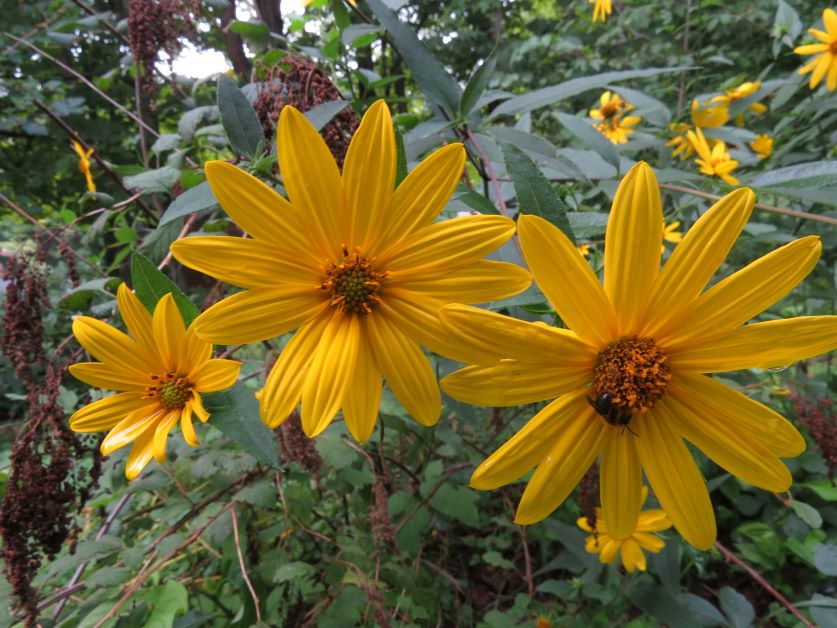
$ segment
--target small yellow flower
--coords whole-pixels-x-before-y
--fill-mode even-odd
[[[726,90],[725,95],[716,97],[714,101],[729,105],[737,101],[745,99],[755,93],[761,86],[761,81],[748,82],[741,83],[741,84],[734,88]],[[747,106],[745,110],[758,114],[764,113],[767,109],[766,105],[760,102],[754,102]],[[744,126],[745,119],[743,111],[736,115],[735,121],[738,127]]]
[[[590,253],[590,245],[588,244],[582,244],[577,246],[577,248],[582,257],[588,257]]]
[[[669,127],[670,131],[676,134],[673,138],[666,143],[666,146],[673,147],[672,157],[679,157],[680,160],[686,160],[694,154],[694,149],[686,134],[692,127],[687,123],[681,122],[679,123],[672,123]]]
[[[632,572],[636,570],[645,571],[647,566],[644,550],[654,553],[661,551],[666,543],[656,533],[670,528],[672,524],[665,512],[659,508],[640,512],[634,530],[629,536],[622,538],[615,538],[609,534],[602,508],[597,508],[595,526],[591,527],[586,517],[578,518],[577,525],[583,530],[592,534],[586,538],[585,550],[590,553],[598,553],[601,563],[613,563],[618,555],[626,571]],[[646,502],[648,491],[647,486],[642,487],[642,502]]]
[[[105,456],[130,443],[134,443],[126,463],[126,475],[129,480],[136,478],[153,456],[161,463],[166,460],[166,443],[169,432],[179,421],[185,441],[193,447],[199,444],[192,422],[193,413],[204,423],[210,416],[203,406],[200,394],[230,388],[238,378],[240,363],[234,360],[211,359],[212,345],[197,338],[192,326],[186,330],[180,313],[171,295],[167,294],[157,303],[153,317],[126,285],[121,284],[117,293],[118,308],[131,337],[94,318],[79,316],[73,321],[73,333],[84,349],[100,362],[73,363],[69,368],[71,374],[89,385],[109,390],[124,391],[92,403],[76,411],[70,418],[71,430],[84,433],[110,431],[101,444],[101,453]]]
[[[750,148],[756,153],[760,159],[766,159],[772,154],[773,146],[773,140],[769,135],[763,134],[758,134],[754,140],[750,142]]]
[[[727,104],[723,100],[724,96],[717,96],[701,104],[695,99],[692,103],[691,110],[691,115],[694,126],[702,128],[716,128],[725,124],[729,119],[729,112]]]
[[[696,128],[696,132],[688,131],[687,135],[699,157],[695,161],[700,167],[700,172],[708,176],[717,176],[730,185],[738,185],[739,181],[730,174],[737,166],[739,162],[731,159],[723,141],[716,140],[714,147],[710,148],[700,128]]]
[[[823,11],[823,21],[826,31],[813,28],[807,30],[820,42],[800,46],[794,49],[795,54],[806,55],[816,55],[809,63],[798,70],[799,74],[805,74],[812,72],[809,83],[809,87],[814,90],[827,74],[826,82],[828,91],[834,91],[837,86],[837,14],[832,8],[828,8]]]
[[[73,149],[79,157],[79,162],[78,167],[80,172],[84,174],[88,190],[91,192],[96,192],[96,188],[90,167],[90,157],[94,151],[92,148],[86,149],[76,140],[72,140],[71,145]]]
[[[629,135],[633,132],[633,127],[642,119],[637,116],[624,116],[625,113],[631,110],[633,106],[618,95],[609,91],[604,91],[600,98],[600,107],[589,110],[589,116],[598,122],[593,126],[606,136],[614,144],[626,143]]]
[[[663,222],[662,236],[663,240],[675,244],[680,243],[683,237],[683,233],[677,229],[681,226],[681,221],[675,221],[667,225]],[[663,252],[665,249],[664,245],[661,246]]]
[[[612,0],[588,0],[588,4],[594,4],[594,10],[592,20],[594,23],[601,19],[603,24],[612,12]]]

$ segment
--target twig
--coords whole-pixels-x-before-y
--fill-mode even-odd
[[[183,226],[176,239],[179,240],[185,237],[191,230],[199,214],[193,213],[187,220]],[[170,248],[163,261],[158,266],[158,270],[162,270],[172,260],[172,254]]]
[[[790,612],[796,617],[808,628],[814,628],[814,625],[804,617],[798,609],[771,585],[756,571],[718,541],[716,541],[715,546],[727,559],[733,562],[745,571],[759,584]]]
[[[402,519],[395,528],[394,532],[397,535],[406,523],[423,507],[428,503],[444,483],[447,478],[455,473],[473,465],[469,463],[461,463],[448,468],[444,471],[436,484],[423,500],[419,503],[406,515]]]
[[[255,608],[257,623],[261,623],[260,602],[258,597],[247,574],[241,549],[237,519],[235,505],[233,501],[233,506],[230,510],[232,519],[235,545],[238,557],[241,574],[251,595]]]
[[[505,216],[509,218],[509,211],[504,199],[500,186],[499,180],[494,172],[489,158],[473,133],[468,126],[463,126],[467,137],[474,147],[483,163],[485,171],[494,188],[501,213]]]
[[[527,585],[528,596],[533,597],[535,592],[534,585],[531,559],[526,536],[526,526],[522,525],[516,526],[521,540],[524,557],[524,574]],[[503,493],[504,502],[511,512],[513,518],[515,510],[513,505],[507,494]]]
[[[837,219],[826,216],[768,205],[756,203],[755,208],[774,213],[830,224],[837,225]],[[671,184],[659,183],[659,188],[689,194],[712,200],[719,200],[723,197],[713,194],[704,192],[687,187]]]

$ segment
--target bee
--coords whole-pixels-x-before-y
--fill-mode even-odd
[[[635,435],[637,434],[628,427],[633,415],[630,409],[614,404],[613,399],[615,395],[611,392],[605,391],[597,394],[595,400],[588,396],[587,399],[590,404],[596,411],[609,425],[616,426],[621,426]]]

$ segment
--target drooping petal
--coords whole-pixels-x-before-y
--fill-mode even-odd
[[[646,414],[636,416],[631,423],[638,435],[636,442],[642,465],[652,489],[671,520],[684,539],[698,549],[707,550],[715,542],[716,532],[714,513],[705,482],[680,436],[674,429],[669,414],[665,410],[665,398]]]
[[[663,549],[665,545],[664,541],[659,537],[657,535],[645,532],[634,532],[633,539],[638,543],[640,547],[649,552],[656,553]]]
[[[129,373],[116,368],[108,364],[96,362],[86,362],[70,365],[68,370],[73,376],[91,386],[108,390],[125,391],[139,391],[144,392],[149,382],[148,374],[139,380],[136,373]]]
[[[180,416],[181,430],[185,441],[192,447],[196,447],[200,444],[193,425],[192,416],[193,411],[192,404],[188,403],[182,410]]]
[[[306,435],[313,438],[325,429],[343,404],[347,387],[351,384],[357,359],[358,345],[362,340],[360,326],[357,315],[344,315],[338,311],[327,326],[315,351],[307,372],[302,390],[301,422]]]
[[[365,319],[365,331],[372,348],[375,360],[390,387],[398,400],[417,422],[428,426],[433,425],[438,421],[441,411],[441,398],[435,374],[428,361],[417,344],[400,331],[387,317],[376,314]]]
[[[156,306],[153,317],[153,329],[159,352],[167,372],[177,372],[181,365],[181,361],[185,347],[185,329],[182,316],[173,298],[172,294],[168,293],[159,300]]]
[[[160,362],[159,358],[148,351],[138,342],[100,320],[85,316],[79,316],[74,319],[72,326],[73,333],[79,342],[91,356],[104,363],[111,365],[123,373],[135,375],[140,380],[156,370]]]
[[[346,244],[351,243],[366,250],[368,243],[376,239],[387,218],[390,199],[393,193],[395,178],[396,156],[395,141],[390,112],[384,100],[377,100],[367,111],[352,138],[346,156],[342,173],[343,189],[347,205],[350,231]]]
[[[659,273],[660,262],[661,228],[663,220],[660,191],[653,171],[645,162],[638,162],[621,181],[614,198],[605,238],[604,289],[618,314],[618,332],[621,336],[637,332],[648,294]]]
[[[639,519],[635,536],[641,532],[656,532],[668,529],[672,526],[672,523],[664,511],[657,509],[641,512]]]
[[[198,416],[199,420],[205,424],[210,417],[210,415],[203,405],[201,395],[193,392],[192,398],[189,402],[189,404],[192,408],[193,413]]]
[[[590,266],[567,237],[556,227],[536,216],[524,215],[518,220],[520,241],[527,262],[538,285],[561,318],[583,341],[598,349],[605,345],[616,337],[616,317],[610,301]],[[657,235],[661,226],[657,225]]]
[[[624,540],[621,544],[621,557],[622,563],[626,570],[630,573],[636,570],[645,571],[647,567],[645,555],[637,542],[632,538]]]
[[[683,401],[697,415],[703,417],[711,416],[736,430],[749,434],[775,456],[794,457],[802,453],[806,447],[805,440],[796,428],[786,419],[766,406],[734,390],[710,377],[694,373],[679,372],[669,384],[669,394]]]
[[[156,399],[150,405],[141,392],[126,392],[107,397],[87,405],[78,410],[71,416],[69,421],[71,429],[76,432],[85,433],[99,432],[111,429],[133,412],[153,408],[157,405]]]
[[[155,430],[153,426],[149,426],[145,431],[138,436],[132,447],[127,460],[126,465],[125,473],[128,480],[132,480],[137,477],[152,458],[154,450],[154,440]]]
[[[221,344],[252,343],[281,335],[314,318],[328,306],[324,293],[314,287],[289,284],[284,286],[254,289],[238,293],[226,298],[203,312],[193,323],[199,336],[206,341]]]
[[[238,377],[241,365],[238,361],[223,359],[212,359],[196,366],[187,377],[197,392],[213,392],[227,389],[234,385]]]
[[[600,540],[600,553],[599,558],[601,562],[608,564],[614,562],[618,555],[621,547],[621,543],[614,539],[607,537]]]
[[[156,344],[153,334],[151,314],[126,284],[121,283],[117,291],[117,302],[120,313],[132,337],[144,346],[148,354],[156,354]]]
[[[370,240],[368,244],[371,256],[377,255],[390,246],[417,230],[430,225],[439,214],[449,199],[461,178],[465,159],[465,151],[462,144],[456,143],[442,148],[420,163],[401,183],[395,191],[390,200],[388,216],[379,236]]]
[[[443,378],[440,383],[443,390],[453,398],[471,404],[485,406],[508,406],[525,404],[555,398],[561,395],[584,387],[591,378],[590,370],[573,367],[568,368],[526,363],[515,360],[505,359],[492,366],[472,366],[461,369]]]
[[[281,251],[271,242],[266,241],[225,236],[196,236],[178,240],[171,245],[172,253],[182,264],[229,284],[243,288],[258,288],[287,283],[301,284],[314,286],[322,281],[322,272],[315,266]]]
[[[518,294],[527,288],[531,282],[531,276],[528,271],[514,264],[484,260],[480,260],[465,267],[446,274],[439,273],[439,277],[425,277],[401,281],[397,273],[387,278],[387,285],[400,286],[407,290],[423,294],[447,303],[485,303],[506,298]]]
[[[175,409],[170,411],[160,419],[155,430],[154,437],[154,458],[161,463],[165,463],[166,459],[166,449],[168,434],[181,418],[181,410]]]
[[[378,412],[382,391],[382,384],[381,371],[377,365],[370,342],[366,340],[359,343],[357,361],[351,384],[346,392],[343,408],[343,412],[346,424],[353,437],[360,443],[366,442],[372,434],[378,417]],[[363,335],[368,338],[369,331]]]
[[[794,362],[827,352],[837,347],[837,316],[808,316],[777,320],[746,325],[722,337],[684,351],[671,351],[669,355],[673,369],[709,373],[754,368],[772,368],[790,365]]]
[[[609,535],[617,540],[627,539],[635,531],[642,503],[641,492],[642,486],[640,462],[635,443],[636,437],[620,427],[608,426],[605,432],[601,457],[600,474],[600,488],[602,508]]]
[[[100,448],[101,453],[105,456],[137,439],[144,431],[157,423],[168,411],[157,404],[151,408],[141,408],[133,412],[123,419],[110,431],[102,442]]]

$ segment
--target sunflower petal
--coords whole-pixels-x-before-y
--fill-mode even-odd
[[[387,286],[400,286],[405,289],[432,297],[446,303],[485,303],[506,298],[520,293],[531,284],[531,276],[528,271],[514,264],[484,260],[480,260],[465,267],[440,276],[418,278],[400,281],[397,272],[387,278]]]
[[[212,344],[203,340],[198,336],[194,325],[190,325],[186,332],[184,339],[184,351],[181,362],[185,369],[191,370],[194,365],[198,365],[210,360],[212,353]]]
[[[105,456],[137,439],[144,431],[152,428],[168,411],[155,404],[152,408],[139,408],[124,418],[110,431],[102,442],[100,448],[101,453]]]
[[[180,416],[181,430],[185,441],[192,447],[196,447],[199,445],[199,441],[193,425],[192,416],[193,411],[192,404],[187,404],[182,410]]]
[[[645,571],[647,568],[646,558],[638,543],[632,538],[622,542],[620,550],[622,563],[626,570],[630,573],[636,570]]]
[[[138,392],[126,392],[107,397],[87,405],[78,410],[69,419],[70,428],[75,432],[88,433],[110,430],[129,415],[138,410],[150,410],[157,406],[156,399],[152,404],[143,398],[143,394]]]
[[[142,377],[137,373],[127,373],[108,364],[97,362],[85,362],[70,365],[68,370],[75,377],[91,386],[108,390],[125,391],[136,391],[145,392],[149,379],[148,375]]]
[[[203,393],[224,390],[233,386],[238,378],[241,362],[225,359],[211,359],[195,367],[187,377],[197,392]]]
[[[142,433],[137,438],[132,447],[127,460],[126,465],[125,473],[128,480],[132,480],[137,477],[152,458],[154,451],[154,439],[155,431],[153,427],[149,427]]]
[[[176,373],[181,370],[181,362],[185,352],[185,329],[182,316],[173,298],[172,294],[168,293],[159,300],[155,308],[153,319],[153,329],[159,352],[167,371]]]
[[[373,433],[378,417],[378,412],[382,391],[382,385],[381,372],[376,363],[370,342],[359,342],[357,361],[352,384],[347,390],[343,406],[343,412],[346,424],[353,437],[360,443],[366,442]]]
[[[154,433],[154,458],[161,463],[165,463],[166,459],[166,448],[168,436],[171,430],[181,418],[181,410],[170,410],[159,422]]]
[[[73,334],[85,350],[96,359],[113,367],[124,373],[137,374],[137,378],[141,379],[150,373],[155,372],[160,362],[159,358],[148,351],[138,342],[100,320],[85,316],[79,316],[74,319],[72,326]]]
[[[608,427],[605,432],[601,457],[600,480],[602,508],[609,535],[617,540],[628,539],[635,531],[642,503],[641,493],[642,485],[640,462],[635,443],[636,437],[626,432],[622,427]]]
[[[152,318],[150,313],[126,284],[121,283],[117,291],[117,302],[120,313],[132,337],[145,347],[148,353],[152,355],[156,354],[156,342],[154,338],[152,326]]]

